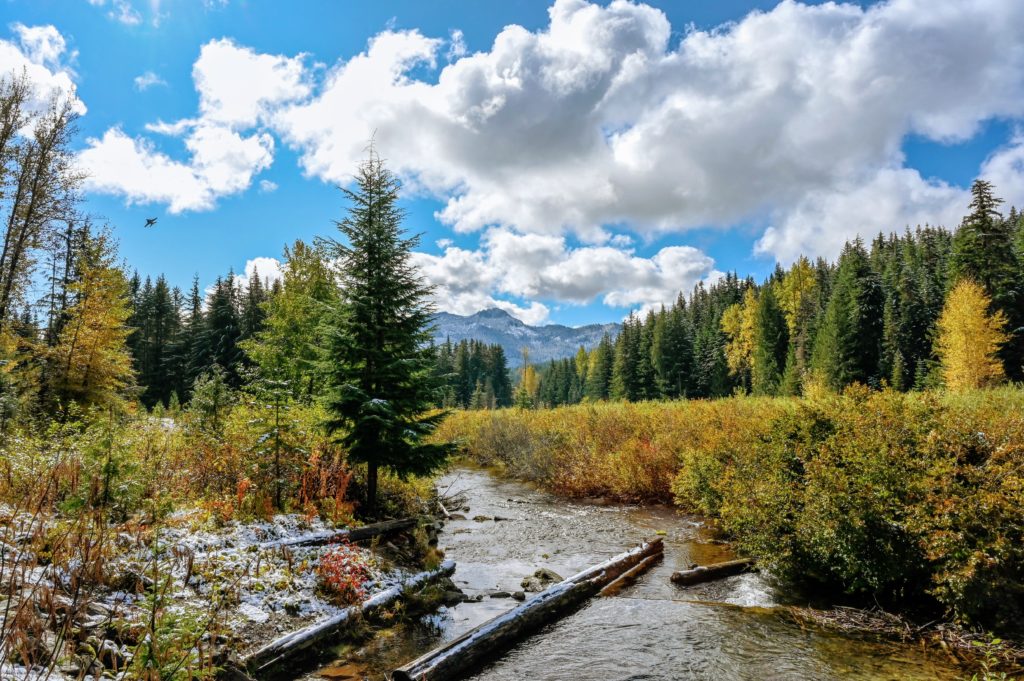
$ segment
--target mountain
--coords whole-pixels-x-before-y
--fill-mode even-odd
[[[465,339],[472,339],[503,346],[509,366],[520,366],[522,362],[522,350],[525,346],[529,351],[531,362],[538,363],[573,356],[581,345],[588,349],[597,345],[606,332],[613,338],[619,333],[620,325],[615,323],[595,324],[574,328],[561,325],[531,326],[513,317],[503,310],[492,308],[467,316],[456,315],[444,312],[438,313],[435,318],[435,341],[439,344],[449,337],[453,343]]]

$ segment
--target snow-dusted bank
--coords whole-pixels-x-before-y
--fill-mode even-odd
[[[84,583],[78,575],[55,569],[45,556],[31,550],[29,538],[54,531],[56,521],[23,514],[5,516],[0,531],[0,582],[9,596],[0,597],[1,642],[0,679],[77,678],[96,675],[123,676],[137,655],[151,655],[155,645],[163,645],[184,657],[217,666],[236,665],[286,632],[317,627],[354,616],[351,598],[370,604],[391,603],[422,580],[420,571],[397,544],[387,541],[385,551],[347,543],[409,530],[418,524],[411,518],[357,528],[338,528],[318,518],[291,514],[253,522],[217,522],[209,512],[196,510],[172,514],[156,529],[136,524],[108,529],[104,561],[93,583]],[[357,566],[347,599],[326,588],[319,566],[324,555],[341,550]],[[19,646],[9,635],[18,617],[35,615],[46,627],[35,634],[30,646]],[[451,574],[455,566],[446,564],[436,571],[437,575]]]

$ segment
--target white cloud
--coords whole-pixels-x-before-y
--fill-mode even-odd
[[[101,138],[88,138],[86,149],[79,153],[79,162],[88,174],[87,187],[93,191],[123,195],[130,203],[167,203],[171,214],[189,210],[208,210],[214,206],[217,198],[242,191],[251,185],[253,175],[271,165],[274,145],[273,138],[264,132],[245,137],[224,127],[197,124],[184,141],[191,158],[188,163],[177,161],[160,152],[144,139],[130,137],[117,127],[107,130]]]
[[[86,106],[76,97],[74,80],[75,74],[69,63],[75,59],[75,53],[68,53],[66,41],[62,34],[52,25],[30,27],[16,22],[11,28],[17,39],[17,43],[0,39],[0,77],[20,77],[24,72],[34,87],[34,93],[27,105],[28,109],[37,111],[44,109],[55,96],[72,97],[76,113],[85,114]]]
[[[697,281],[717,278],[713,260],[697,249],[687,246],[671,246],[662,249],[649,258],[639,257],[627,250],[605,246],[568,247],[563,237],[516,233],[506,229],[492,229],[483,237],[480,250],[472,251],[448,245],[441,256],[422,253],[414,253],[414,261],[428,281],[435,286],[435,301],[440,309],[460,314],[468,314],[490,307],[500,307],[523,319],[547,318],[548,308],[533,298],[584,305],[599,298],[606,305],[623,308],[639,307],[645,309],[671,303],[681,291],[688,291]],[[528,311],[496,296],[508,295],[528,301]]]
[[[844,238],[879,222],[873,203],[885,204],[886,230],[930,216],[930,223],[948,219],[959,189],[924,179],[902,165],[901,142],[910,133],[943,143],[969,139],[985,119],[1024,116],[1024,45],[1017,28],[1024,24],[1024,4],[1016,0],[892,0],[864,9],[851,4],[806,5],[791,1],[711,31],[690,30],[675,47],[670,47],[671,26],[662,12],[645,5],[616,0],[604,7],[579,0],[557,0],[549,10],[550,24],[539,32],[508,25],[488,50],[454,59],[432,83],[414,76],[413,66],[434,64],[444,43],[413,31],[380,33],[363,53],[333,68],[315,97],[288,106],[273,120],[287,142],[300,148],[306,171],[331,182],[345,182],[374,130],[379,149],[416,190],[431,192],[448,200],[439,217],[460,232],[500,225],[524,232],[559,234],[569,231],[598,244],[607,238],[606,225],[623,223],[643,234],[706,226],[728,227],[769,213],[773,225],[760,242],[760,249],[786,258],[794,242],[811,254],[832,254]],[[849,211],[804,234],[793,234],[837,201]],[[838,201],[846,192],[856,193],[860,201]]]
[[[209,41],[201,48],[200,55],[193,68],[193,77],[200,99],[199,108],[201,117],[207,121],[239,128],[251,128],[280,104],[306,97],[311,90],[305,75],[302,55],[292,58],[275,55],[258,54],[250,48],[240,47],[229,39]]]
[[[755,252],[772,255],[785,264],[791,263],[801,254],[838,254],[846,240],[858,234],[868,241],[876,235],[929,224],[956,227],[965,213],[970,200],[968,191],[939,181],[925,181],[916,170],[905,168],[885,168],[865,179],[809,192],[781,217],[778,225],[769,227],[755,245]]]
[[[157,150],[154,144],[144,138],[132,138],[119,128],[110,128],[101,138],[90,138],[78,158],[89,175],[85,185],[92,191],[121,195],[133,203],[167,203],[171,212],[213,209],[218,198],[243,191],[251,186],[254,176],[271,165],[275,146],[273,136],[261,129],[254,130],[280,104],[308,94],[301,56],[293,58],[258,54],[247,48],[240,48],[229,40],[215,40],[204,45],[193,68],[193,76],[200,101],[198,117],[169,122],[158,121],[145,126],[148,131],[182,139],[189,158],[185,163]],[[262,191],[273,191],[274,183],[267,181],[259,185]]]
[[[463,30],[457,29],[452,29],[450,33],[449,47],[446,56],[448,61],[451,62],[463,57],[467,54],[467,47],[465,43]]]
[[[985,162],[982,167],[981,176],[994,184],[1001,196],[1005,198],[1008,204],[1015,205],[1019,208],[1024,207],[1024,131],[1018,130],[1009,144],[993,153]]]
[[[276,191],[278,187],[277,183],[266,179],[262,179],[259,183],[259,188],[260,192],[265,193],[270,193]]]
[[[155,86],[165,86],[168,84],[158,75],[152,71],[147,71],[142,74],[134,78],[134,83],[136,90],[143,91]]]
[[[281,266],[281,262],[275,258],[262,256],[247,260],[242,274],[236,275],[241,284],[247,287],[254,276],[258,275],[262,284],[272,284],[276,281],[280,281],[283,277]]]
[[[127,26],[134,26],[139,25],[142,21],[142,16],[131,4],[128,0],[113,0],[112,10],[108,14],[109,17]]]

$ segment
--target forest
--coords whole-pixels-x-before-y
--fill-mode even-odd
[[[1001,202],[988,182],[976,181],[969,210],[956,231],[937,226],[877,235],[868,246],[860,239],[846,244],[836,263],[799,257],[788,269],[780,267],[762,284],[730,274],[707,287],[699,283],[687,298],[682,295],[669,307],[626,318],[620,336],[570,358],[531,368],[524,400],[549,407],[595,400],[643,400],[722,397],[737,394],[785,396],[802,395],[811,381],[837,391],[855,383],[900,391],[943,388],[962,390],[1022,380],[1024,357],[1024,220],[1012,206],[1005,217],[998,210]]]
[[[229,631],[228,614],[297,591],[317,594],[315,603],[278,599],[272,617],[337,611],[419,569],[441,569],[434,522],[425,519],[387,552],[341,544],[309,553],[268,552],[267,563],[196,561],[230,551],[245,531],[271,544],[303,535],[434,513],[433,476],[457,455],[571,497],[603,497],[638,503],[668,503],[715,523],[723,539],[762,563],[781,584],[971,629],[1019,636],[1024,572],[1021,526],[1024,442],[1024,220],[1014,207],[1003,214],[995,186],[978,179],[958,228],[923,226],[847,243],[835,262],[801,257],[760,283],[733,273],[679,295],[671,305],[627,316],[618,335],[563,359],[510,371],[503,348],[475,341],[432,343],[430,288],[408,261],[419,240],[405,232],[399,182],[372,149],[358,172],[337,234],[286,246],[279,281],[227,272],[206,289],[197,277],[185,293],[158,273],[140,274],[119,259],[114,230],[86,213],[74,153],[76,114],[65,100],[38,111],[27,106],[31,83],[25,77],[0,80],[0,502],[0,633],[6,658],[27,676],[125,674],[133,678],[213,678],[233,663],[225,649],[256,646],[259,627]]]

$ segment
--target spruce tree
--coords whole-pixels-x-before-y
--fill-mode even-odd
[[[774,286],[769,284],[763,287],[757,300],[754,319],[752,368],[751,373],[752,392],[756,395],[774,395],[778,393],[786,363],[788,345],[788,335],[784,316],[774,292]]]
[[[955,286],[961,279],[970,279],[980,284],[991,301],[992,311],[1002,311],[1009,322],[1011,336],[1000,352],[1008,376],[1015,381],[1024,377],[1024,302],[1018,278],[1020,271],[1015,253],[1013,227],[1008,220],[1004,220],[998,210],[1002,200],[994,196],[992,184],[983,180],[976,180],[972,186],[971,212],[964,219],[954,237],[950,265],[949,287]]]
[[[435,392],[430,380],[429,325],[434,313],[427,299],[431,291],[413,267],[410,257],[419,237],[404,237],[402,227],[403,211],[397,206],[400,184],[373,150],[356,174],[356,191],[342,189],[352,204],[346,217],[336,225],[347,243],[329,240],[326,245],[338,264],[342,301],[328,317],[329,332],[325,356],[327,428],[347,450],[349,461],[367,464],[367,504],[370,512],[375,512],[379,468],[384,467],[401,476],[430,473],[443,463],[453,448],[449,443],[424,443],[446,414],[432,411]]]
[[[868,256],[860,239],[845,246],[840,258],[833,288],[815,344],[812,367],[831,388],[838,390],[854,382],[876,385],[879,380],[879,359],[881,347],[883,304],[880,282],[870,265]]]

